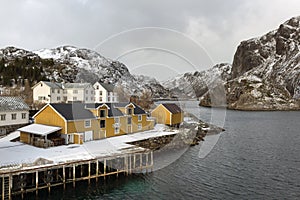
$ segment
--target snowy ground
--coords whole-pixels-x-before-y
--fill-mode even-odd
[[[53,161],[55,163],[59,163],[63,162],[87,159],[110,156],[132,151],[143,150],[142,148],[131,145],[126,143],[165,135],[172,135],[178,132],[171,132],[165,131],[165,126],[158,123],[153,130],[131,134],[119,136],[114,137],[105,139],[87,142],[82,145],[65,145],[56,147],[46,148],[48,149],[39,148],[19,142],[11,142],[9,141],[19,136],[19,132],[15,132],[5,137],[0,139],[0,168],[5,166],[12,165],[18,165],[32,163],[38,159],[38,158],[42,158]]]

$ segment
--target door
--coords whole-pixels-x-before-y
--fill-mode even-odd
[[[85,143],[86,141],[90,141],[93,140],[93,131],[86,131],[84,134],[84,139]]]
[[[127,127],[128,133],[132,133],[132,125],[128,125],[128,129]]]

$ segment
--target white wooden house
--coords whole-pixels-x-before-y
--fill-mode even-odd
[[[118,96],[118,95],[114,90],[114,85],[110,84],[96,82],[93,86],[95,91],[95,102],[98,103],[105,103],[103,102],[112,103],[117,103],[119,101]]]
[[[94,89],[92,85],[88,83],[60,83],[44,81],[41,81],[32,87],[33,91],[33,99],[35,103],[67,103],[74,102],[93,103],[95,100],[95,96]]]
[[[0,135],[6,134],[15,130],[29,123],[29,108],[27,104],[20,98],[18,97],[0,96]]]

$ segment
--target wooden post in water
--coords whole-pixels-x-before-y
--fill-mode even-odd
[[[149,163],[148,165],[149,159],[148,161],[149,153],[150,152],[147,152],[146,157],[146,173],[148,173],[148,169]]]
[[[99,161],[97,158],[96,163],[96,182],[98,182],[99,166]]]
[[[142,158],[143,154],[141,152],[140,157],[140,169],[142,173],[142,166],[143,162],[142,164]]]
[[[91,170],[91,161],[89,161],[88,164],[88,183],[90,184]]]
[[[129,174],[131,174],[131,169],[132,163],[131,159],[131,155],[130,153],[128,157],[129,161]]]
[[[153,163],[154,165],[153,156],[153,151],[151,151],[151,173],[153,170]]]
[[[11,200],[11,197],[12,193],[11,193],[13,181],[12,183],[12,176],[10,173],[9,178],[9,192],[8,196],[9,200]]]
[[[75,188],[76,174],[76,167],[74,163],[73,165],[73,187]]]
[[[2,200],[4,200],[5,190],[5,184],[4,175],[2,178]]]
[[[104,178],[105,180],[106,172],[106,159],[104,159]]]
[[[125,174],[128,175],[128,165],[127,161],[128,161],[127,158],[128,160],[128,156],[126,154],[124,157],[124,166]]]
[[[63,165],[63,181],[64,191],[66,187],[66,180],[65,169],[65,165]]]
[[[133,167],[132,165],[133,170],[135,170],[136,164],[136,154],[133,154],[134,158],[133,156]]]
[[[38,191],[39,179],[39,172],[38,171],[34,172],[36,173],[35,181],[36,189],[36,195],[38,195]]]

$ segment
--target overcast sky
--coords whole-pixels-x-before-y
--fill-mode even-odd
[[[292,17],[300,15],[300,0],[184,0],[180,1],[172,0],[69,0],[12,0],[8,1],[0,0],[1,29],[0,34],[0,47],[14,46],[32,50],[44,48],[52,48],[63,45],[69,45],[94,49],[104,56],[121,60],[134,72],[139,73],[150,73],[155,71],[160,79],[159,68],[170,68],[170,75],[187,71],[192,71],[196,67],[197,69],[206,68],[221,62],[232,62],[234,53],[240,41],[259,36],[277,28],[282,23]]]

